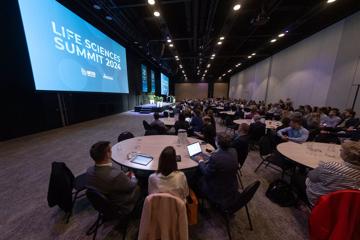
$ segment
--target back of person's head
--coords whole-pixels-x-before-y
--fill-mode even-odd
[[[91,157],[96,163],[104,160],[108,157],[107,154],[111,153],[110,141],[99,141],[91,146],[90,151],[90,155]]]
[[[320,113],[328,115],[329,112],[327,107],[321,107],[320,109]]]
[[[355,165],[360,166],[360,142],[358,141],[346,141],[341,145],[342,147],[341,154],[340,154],[342,159],[346,162],[348,162]]]
[[[261,118],[259,115],[255,115],[253,118],[254,121],[256,122],[260,122]]]
[[[212,111],[211,109],[207,111],[207,115],[211,117],[213,117],[213,109]]]
[[[346,109],[345,112],[346,115],[351,117],[355,117],[356,113],[357,112],[355,112],[351,109]]]
[[[211,118],[208,116],[204,116],[203,118],[203,122],[206,123],[204,124],[211,123]]]
[[[178,170],[176,159],[176,153],[175,149],[171,146],[169,146],[164,148],[160,155],[159,160],[157,173],[161,173],[162,175],[167,176],[174,171]]]
[[[218,146],[223,150],[227,150],[230,147],[231,143],[231,139],[230,135],[227,134],[223,132],[222,133],[218,133],[216,137],[216,141]]]
[[[194,114],[198,117],[201,117],[201,110],[197,108],[194,110]]]
[[[239,126],[238,131],[244,133],[244,134],[248,134],[249,130],[249,125],[246,123],[241,123]]]
[[[161,117],[160,116],[158,112],[155,112],[154,115],[153,115],[155,120],[157,120]]]

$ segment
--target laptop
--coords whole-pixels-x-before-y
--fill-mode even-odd
[[[201,156],[205,161],[207,161],[209,160],[209,156],[203,153],[199,142],[197,142],[187,145],[187,149],[189,153],[190,158],[193,160],[195,160],[197,156]]]

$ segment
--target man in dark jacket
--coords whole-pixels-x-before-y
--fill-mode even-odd
[[[110,142],[102,141],[94,144],[90,150],[90,154],[96,165],[87,169],[87,182],[86,187],[94,189],[105,195],[118,209],[119,213],[124,214],[128,214],[132,212],[140,199],[140,188],[138,187],[136,178],[130,174],[126,174],[122,171],[112,166],[111,157],[111,149]]]
[[[256,116],[252,119],[254,119],[254,123],[251,123],[249,129],[249,140],[254,142],[259,141],[261,137],[265,135],[266,128],[265,124],[261,122],[261,118],[260,116]]]
[[[231,143],[231,139],[230,136],[224,133],[219,133],[216,138],[216,144],[218,148],[216,151],[211,154],[209,161],[205,163],[205,162],[200,156],[196,159],[199,163],[199,169],[202,175],[199,184],[200,191],[211,201],[219,205],[224,208],[231,206],[238,193],[238,185],[236,175],[238,165],[238,161],[230,151],[228,151]]]

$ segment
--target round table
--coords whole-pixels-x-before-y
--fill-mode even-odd
[[[266,120],[265,122],[267,130],[268,129],[276,129],[277,127],[282,126],[282,123],[280,121]],[[254,122],[253,121],[252,119],[238,119],[233,121],[234,123],[239,125],[243,123],[245,123],[249,125]]]
[[[312,168],[316,168],[321,161],[326,162],[333,162],[331,161],[339,162],[343,161],[340,156],[340,151],[341,147],[340,145],[323,143],[313,142],[306,142],[301,144],[292,142],[286,142],[278,145],[277,148],[278,152],[287,158],[307,167]]]
[[[173,117],[168,117],[170,118],[161,118],[160,120],[167,126],[174,126],[176,121],[177,120]]]
[[[112,148],[112,160],[121,165],[132,169],[150,171],[156,171],[158,167],[158,160],[161,152],[165,147],[169,146],[173,146],[176,150],[176,154],[181,156],[181,162],[177,163],[179,170],[184,170],[194,168],[198,166],[198,163],[190,158],[185,144],[178,144],[178,136],[162,135],[153,135],[151,136],[145,136],[132,138],[115,144]],[[134,152],[152,156],[153,160],[149,164],[145,166],[138,164],[130,162],[128,158],[129,153],[136,153]],[[215,150],[212,146],[208,144],[200,146],[206,155],[205,149]],[[193,138],[187,138],[189,144],[196,142],[201,142],[201,140]]]

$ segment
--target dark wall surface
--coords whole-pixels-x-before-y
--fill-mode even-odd
[[[59,108],[58,93],[63,100],[67,115],[68,124],[72,124],[113,114],[133,109],[135,105],[139,104],[141,100],[141,73],[140,65],[145,64],[155,70],[156,80],[156,89],[158,94],[160,90],[160,70],[155,67],[139,54],[121,42],[118,42],[127,48],[127,56],[129,87],[129,94],[58,92],[35,91],[35,89],[29,57],[19,10],[17,1],[4,1],[5,6],[1,9],[2,45],[1,77],[0,90],[1,101],[0,104],[1,110],[0,141],[55,128],[62,127],[62,123]]]

